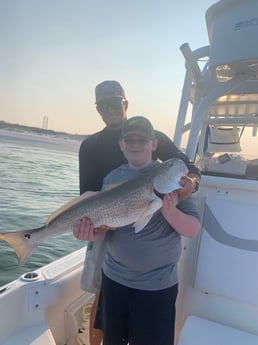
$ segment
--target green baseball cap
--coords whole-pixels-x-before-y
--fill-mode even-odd
[[[121,139],[122,138],[124,138],[129,135],[134,134],[138,135],[150,140],[155,139],[155,133],[152,125],[150,121],[146,118],[142,116],[135,116],[125,121],[122,127]]]

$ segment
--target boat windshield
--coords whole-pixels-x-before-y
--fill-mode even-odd
[[[226,176],[238,178],[253,179],[258,180],[258,140],[257,129],[256,127],[234,126],[209,126],[206,132],[206,136],[204,146],[204,152],[201,158],[197,153],[196,162],[200,167],[204,175]]]

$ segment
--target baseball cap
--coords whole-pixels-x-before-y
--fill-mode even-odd
[[[114,80],[106,80],[96,86],[95,91],[96,100],[95,103],[98,103],[103,100],[113,98],[119,98],[124,99],[126,98],[124,90],[120,84],[120,83]]]
[[[143,137],[150,140],[155,139],[155,133],[152,125],[150,121],[146,118],[142,116],[135,116],[125,121],[122,127],[122,129],[121,138],[125,138],[127,136],[131,134],[135,134]]]

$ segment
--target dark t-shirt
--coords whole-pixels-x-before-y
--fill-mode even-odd
[[[127,161],[126,160],[118,144],[121,134],[121,129],[116,130],[105,128],[103,130],[87,137],[81,144],[79,154],[80,193],[81,194],[87,191],[97,191],[101,189],[104,177],[111,171]],[[158,140],[158,146],[156,150],[153,154],[153,160],[158,158],[163,161],[172,158],[180,158],[186,163],[190,172],[200,175],[199,169],[195,167],[193,163],[189,161],[188,157],[184,155],[166,135],[159,131],[155,131],[156,137]]]

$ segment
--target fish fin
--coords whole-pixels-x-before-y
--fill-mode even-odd
[[[126,180],[121,182],[115,183],[111,183],[104,186],[103,191],[111,190],[112,189],[128,181]]]
[[[73,206],[82,201],[99,193],[101,193],[101,191],[88,191],[79,196],[76,197],[65,204],[53,212],[48,218],[46,224],[48,224],[52,221],[59,215]],[[106,185],[104,189],[102,190],[104,191],[112,189],[122,184],[127,181],[122,181],[122,182],[110,184]]]
[[[77,197],[76,197],[65,204],[56,210],[51,214],[50,215],[47,220],[47,224],[48,224],[60,214],[67,210],[71,207],[75,205],[83,200],[93,196],[101,192],[89,191],[88,191]]]
[[[152,200],[142,214],[133,225],[135,229],[135,233],[137,233],[145,227],[148,223],[152,217],[154,213],[162,207],[162,200],[154,195]]]
[[[151,218],[153,214],[149,214],[149,215],[142,216],[139,218],[137,220],[134,224],[135,225],[133,225],[135,229],[135,233],[138,233],[140,231],[147,225]]]
[[[29,240],[29,236],[28,238],[24,235],[28,234],[30,234],[31,230],[27,231],[21,231],[5,233],[0,233],[0,240],[3,240],[9,243],[15,251],[17,256],[19,260],[19,265],[22,266],[32,253],[34,248],[31,244]]]

